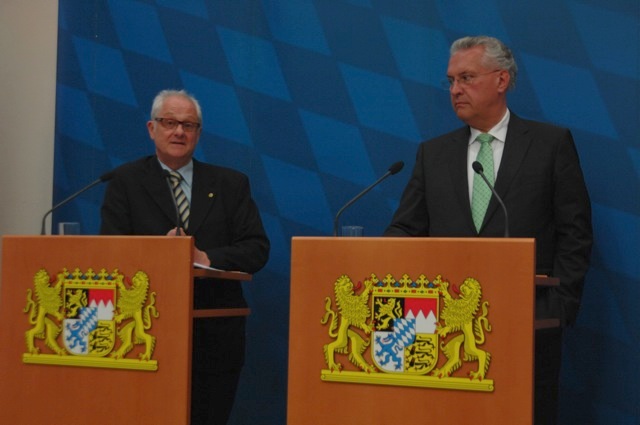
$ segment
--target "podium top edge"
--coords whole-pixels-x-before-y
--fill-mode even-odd
[[[163,238],[172,239],[190,239],[194,237],[187,235],[185,236],[177,236],[155,235],[81,235],[33,235],[25,234],[21,235],[15,234],[10,235],[2,235],[2,239],[26,239],[49,238],[89,238],[112,239],[138,239],[143,240]]]
[[[530,243],[535,242],[535,238],[514,238],[494,237],[490,238],[486,237],[396,237],[386,236],[370,237],[366,236],[362,237],[325,236],[293,236],[291,241],[328,241],[345,240],[350,241],[354,240],[363,241],[369,240],[378,242],[383,240],[386,241],[432,241],[461,242],[471,242],[475,243],[482,242],[499,242],[501,241],[515,243]]]

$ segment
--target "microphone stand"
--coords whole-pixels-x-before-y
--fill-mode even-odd
[[[172,178],[170,172],[163,168],[163,174],[167,183],[173,203],[175,209],[176,217],[176,236],[181,236],[181,230],[182,222],[177,203],[174,193],[173,189]]]
[[[367,193],[382,181],[391,175],[395,174],[401,170],[404,166],[404,162],[400,161],[395,163],[389,168],[387,172],[372,184],[370,185],[348,202],[339,210],[334,219],[333,228],[333,236],[338,236],[338,226],[339,218],[344,211],[355,202]]]
[[[42,219],[41,228],[41,236],[46,234],[45,224],[47,216],[55,210],[60,207],[64,205],[86,191],[101,183],[105,182],[113,178],[114,174],[113,172],[107,172],[91,183],[68,197],[62,201],[55,205],[48,211],[44,215]]]
[[[472,162],[472,167],[475,172],[481,176],[481,177],[490,189],[498,201],[501,206],[502,207],[505,219],[504,237],[507,238],[509,237],[509,233],[508,214],[506,207],[503,201],[496,191],[493,186],[486,177],[483,171],[483,167],[481,163],[477,161]]]

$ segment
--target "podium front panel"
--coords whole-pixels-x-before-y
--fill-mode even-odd
[[[533,412],[533,379],[535,243],[533,239],[381,238],[295,238],[292,243],[288,396],[288,425],[351,423],[358,424],[428,423],[531,423]],[[409,310],[409,303],[427,305],[436,301],[419,299],[415,296],[399,297],[375,297],[376,291],[383,291],[387,282],[410,292],[416,288],[426,288],[430,295],[448,283],[447,292],[453,301],[447,307],[442,296],[437,301],[440,327],[453,323],[452,305],[470,291],[466,282],[475,281],[482,293],[473,314],[479,318],[485,308],[482,338],[470,345],[459,336],[464,333],[459,329],[451,329],[450,334],[424,343],[439,346],[437,362],[429,373],[418,372],[414,379],[404,379],[381,355],[386,340],[373,334],[388,324],[393,309],[390,300],[404,303],[402,309]],[[348,300],[338,298],[336,285],[347,285],[351,298],[361,296],[367,298],[370,320],[362,326],[362,317],[346,312]],[[488,353],[488,368],[482,378],[477,376],[479,360],[473,358],[480,350]],[[459,356],[461,368],[444,368],[448,359],[443,352],[445,344],[451,357]],[[355,351],[363,351],[363,358],[353,360]],[[446,371],[442,377],[432,375],[435,371]],[[411,355],[406,348],[407,371]],[[400,320],[396,320],[396,329],[401,329]]]
[[[3,256],[0,304],[0,333],[2,340],[0,351],[0,395],[3,407],[2,417],[11,424],[20,425],[78,423],[111,424],[143,423],[148,424],[188,424],[189,418],[192,311],[192,241],[190,237],[49,236],[4,236],[3,241]],[[75,308],[72,299],[75,295],[96,297],[101,289],[96,279],[88,291],[80,287],[86,278],[103,272],[122,277],[122,286],[113,290],[116,298],[113,321],[118,332],[113,350],[102,358],[70,354],[69,350],[81,349],[82,340],[63,343],[63,338],[71,339],[73,331],[59,320],[63,316],[70,317],[69,310]],[[36,281],[51,292],[61,280],[70,285],[59,289],[57,296],[64,303],[40,318],[31,316],[31,312],[45,304],[39,297]],[[143,298],[136,297],[142,308],[128,308],[117,302],[126,298],[124,292],[149,284]],[[60,355],[51,354],[48,338],[55,338],[56,328],[61,332],[54,346]],[[125,339],[132,343],[132,348],[118,353],[117,348],[123,346]],[[74,278],[63,280],[61,276],[75,276],[77,281],[73,287]],[[28,353],[29,342],[38,354]]]

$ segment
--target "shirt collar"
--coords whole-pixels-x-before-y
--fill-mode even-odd
[[[510,112],[508,108],[505,114],[502,118],[494,127],[490,129],[487,133],[493,136],[495,140],[502,142],[506,140],[508,125],[510,117]],[[483,132],[477,129],[470,127],[470,137],[469,144],[473,143],[476,139],[477,136]]]
[[[186,165],[176,170],[182,177],[184,182],[190,187],[192,186],[193,174],[193,160],[190,160]],[[158,159],[159,164],[163,169],[169,171],[173,170],[167,166]]]

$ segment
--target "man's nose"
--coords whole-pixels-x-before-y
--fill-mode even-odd
[[[179,135],[183,135],[187,132],[184,131],[183,125],[182,123],[178,123],[174,131],[174,133]]]
[[[462,90],[461,84],[459,83],[458,79],[453,79],[450,83],[449,90],[451,94],[453,94],[460,93]]]

